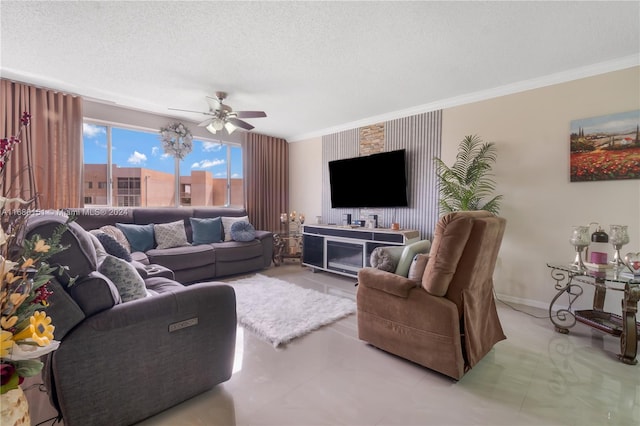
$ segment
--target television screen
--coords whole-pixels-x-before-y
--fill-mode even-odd
[[[392,207],[408,207],[407,192],[407,185],[405,165],[405,149],[333,161],[328,162],[330,183],[331,208],[369,208]]]

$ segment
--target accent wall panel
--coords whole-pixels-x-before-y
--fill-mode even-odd
[[[342,224],[342,214],[347,213],[351,213],[353,218],[354,209],[332,209],[331,206],[328,165],[330,161],[347,158],[356,157],[359,155],[359,129],[351,129],[351,130],[340,132],[322,137],[322,160],[323,164],[322,179],[323,186],[322,195],[322,219],[323,223],[331,223]],[[367,177],[362,177],[364,183]],[[353,182],[354,185],[359,183]]]
[[[419,230],[422,238],[432,239],[432,234],[438,219],[438,189],[433,160],[434,156],[441,156],[441,132],[442,110],[435,111],[384,122],[384,152],[402,149],[406,150],[409,208],[355,209],[331,209],[328,163],[330,161],[358,156],[360,151],[359,142],[360,133],[358,128],[326,136],[322,138],[323,172],[322,214],[324,223],[332,223],[341,224],[343,213],[350,213],[353,219],[366,219],[367,214],[377,214],[379,226],[388,228],[393,221],[398,222],[402,228]],[[354,182],[353,185],[380,185],[380,190],[384,190],[384,174],[373,176],[363,176],[360,182]]]

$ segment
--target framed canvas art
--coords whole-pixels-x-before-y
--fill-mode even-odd
[[[626,112],[571,121],[570,133],[570,182],[631,179],[640,179],[640,110]]]

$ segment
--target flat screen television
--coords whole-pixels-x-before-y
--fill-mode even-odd
[[[405,163],[405,149],[392,151],[345,159],[335,160],[328,163],[330,183],[331,208],[365,208],[408,207],[406,170]]]

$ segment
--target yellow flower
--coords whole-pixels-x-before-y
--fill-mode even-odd
[[[46,346],[50,344],[54,337],[53,334],[55,327],[51,323],[51,318],[47,316],[45,312],[36,311],[30,318],[30,325],[12,337],[14,341],[24,340],[28,338],[32,339],[40,346]]]
[[[40,252],[45,253],[49,251],[50,247],[50,246],[46,244],[45,240],[41,239],[39,240],[38,240],[34,249],[35,252]]]
[[[21,265],[21,269],[26,269],[34,265],[34,261],[32,258],[29,258]]]
[[[26,299],[29,295],[27,294],[23,294],[13,293],[9,295],[10,304],[11,303],[13,306],[15,311]]]
[[[4,358],[8,356],[11,348],[13,347],[14,343],[12,339],[12,333],[2,330],[0,333],[0,357]]]
[[[0,325],[3,329],[7,330],[14,326],[17,323],[18,317],[14,315],[10,317],[4,316],[0,319]]]

